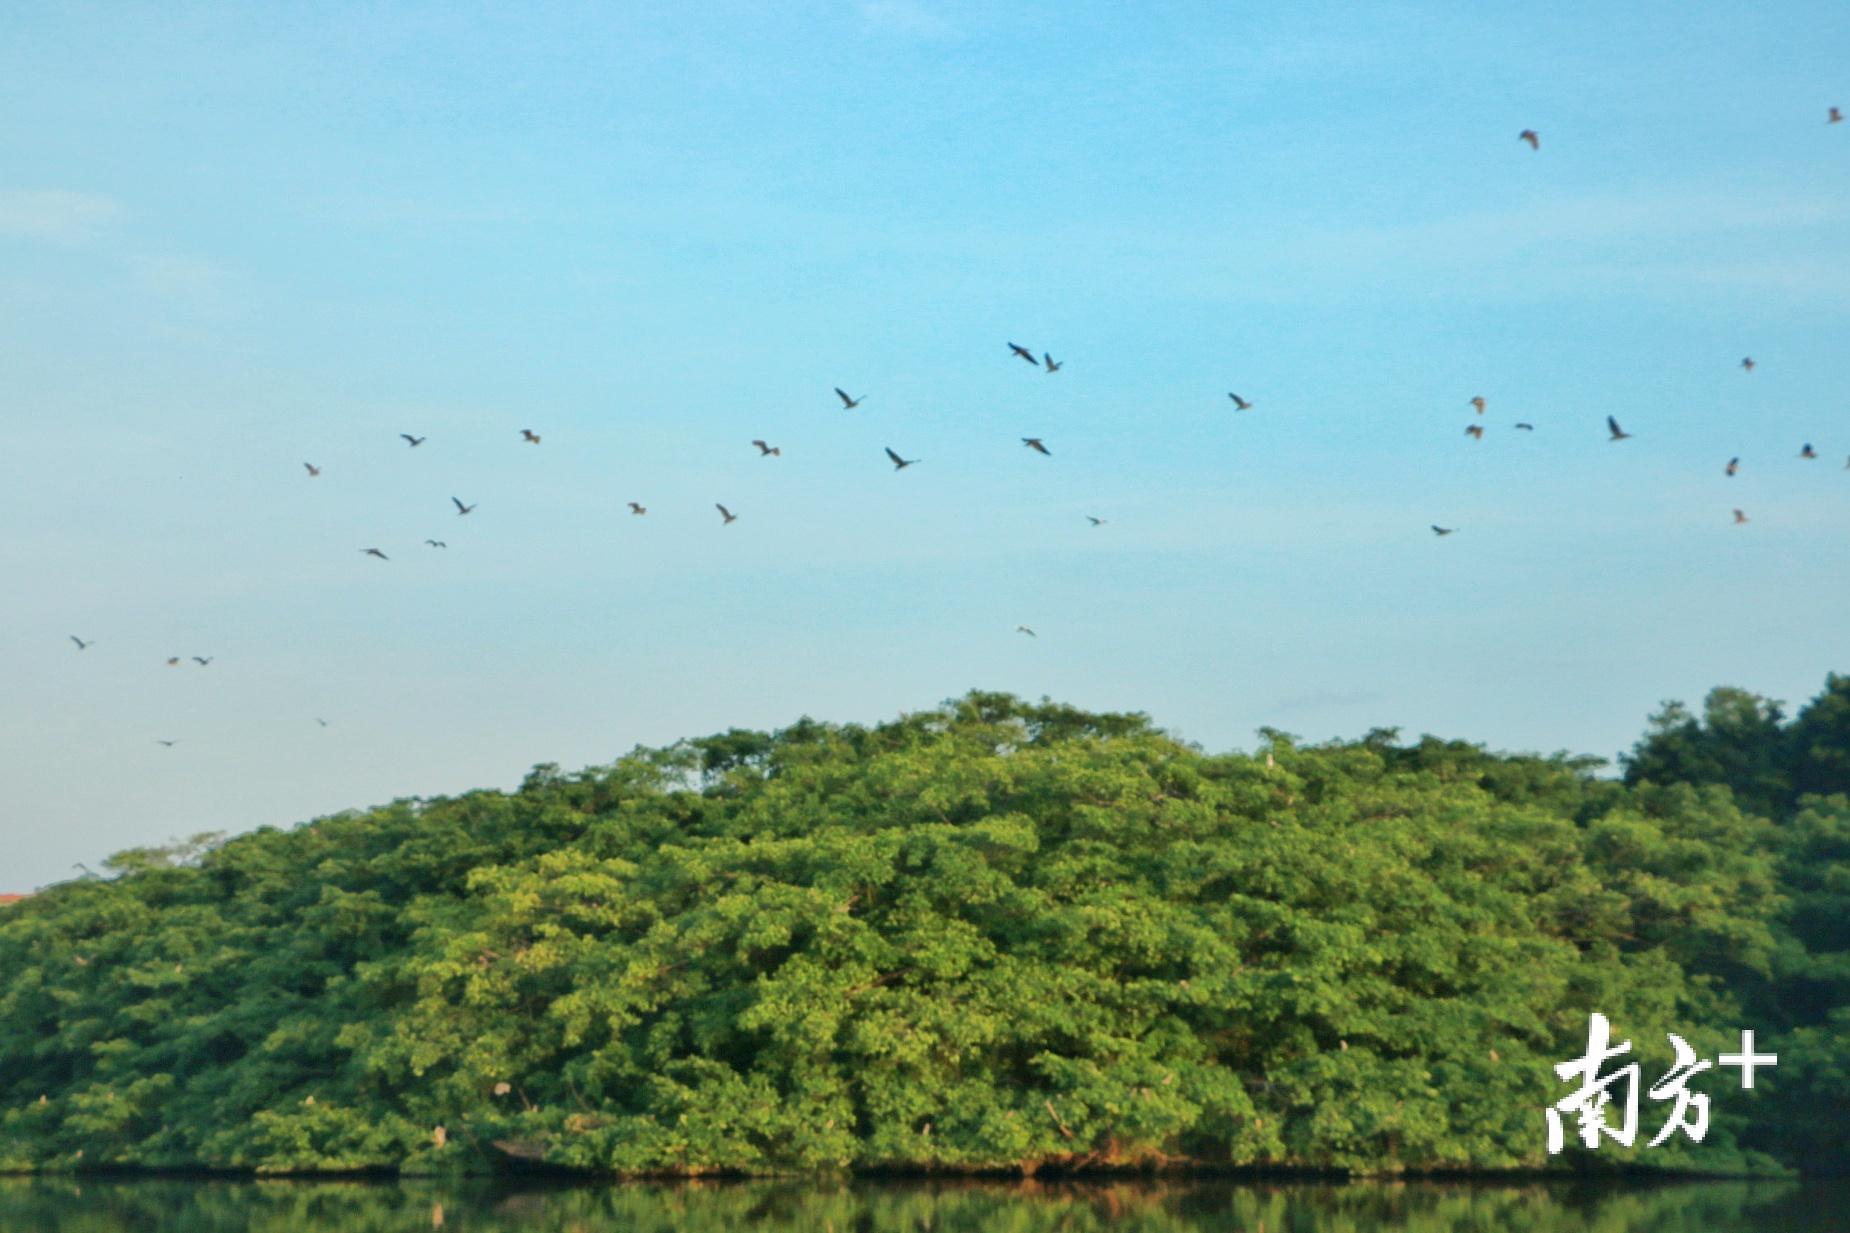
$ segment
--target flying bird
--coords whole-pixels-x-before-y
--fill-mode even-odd
[[[1049,373],[1058,372],[1064,363],[1054,361],[1049,353],[1042,353],[1046,371]]]
[[[1051,453],[1045,446],[1041,438],[1034,437],[1021,439],[1024,446],[1033,450],[1043,455],[1051,456]]]
[[[1741,361],[1740,365],[1744,371],[1751,373],[1756,366],[1756,362],[1750,357],[1744,357]]]
[[[1237,410],[1243,411],[1251,408],[1253,404],[1236,393],[1229,392],[1228,397],[1235,405]]]
[[[1481,441],[1484,434],[1484,429],[1482,425],[1476,424],[1471,424],[1464,430],[1465,434]]]
[[[1610,441],[1617,441],[1629,438],[1633,435],[1622,430],[1614,417],[1609,415],[1606,422],[1609,429]]]
[[[193,661],[203,667],[209,665],[212,661],[214,657],[210,657],[192,656]]]
[[[161,739],[157,738],[157,744],[170,748],[178,743],[177,738],[172,740]]]
[[[375,548],[362,549],[363,554],[373,556],[383,560],[390,560],[381,550]]]
[[[457,498],[452,497],[452,500],[456,507],[459,516],[468,514],[479,505],[479,503],[466,505]]]
[[[418,436],[414,436],[408,433],[400,433],[401,438],[407,441],[411,448],[415,448],[426,441],[428,437]]]
[[[1740,458],[1735,457],[1730,459],[1725,468],[1725,475],[1731,477],[1735,476],[1738,471]]]
[[[853,409],[859,406],[864,400],[865,396],[858,398],[853,398],[839,387],[835,387],[834,391],[842,401],[845,409]]]
[[[736,520],[736,515],[732,513],[722,504],[716,503],[715,508],[721,513],[723,520],[722,525],[727,525]]]
[[[1828,110],[1827,123],[1839,123],[1843,122],[1843,115],[1839,106],[1831,106]]]
[[[424,542],[429,546],[441,549],[447,549],[447,542],[432,539],[428,539]]]
[[[1483,414],[1486,407],[1486,400],[1481,396],[1475,396],[1468,401],[1475,409],[1478,414]]]
[[[318,477],[321,473],[321,468],[307,462],[303,463],[309,478]]]
[[[761,457],[774,456],[781,456],[781,448],[771,446],[761,439],[755,439],[750,443],[759,449]]]
[[[1441,537],[1455,533],[1456,528],[1448,528],[1433,524],[1431,528],[1435,535]]]
[[[181,659],[179,656],[172,656],[165,661],[167,666],[179,666]]]
[[[1816,459],[1818,456],[1810,443],[1805,443],[1802,448],[1799,455],[1803,459]]]
[[[1085,515],[1091,526],[1095,527],[1104,525],[1109,521],[1104,519],[1089,515]]]
[[[75,635],[71,635],[70,640],[74,642],[80,651],[88,648],[88,646],[92,645],[94,640],[88,641],[83,640]]]
[[[640,504],[632,501],[627,503],[629,509],[633,516],[645,515],[647,512],[646,508]]]
[[[1515,422],[1514,427],[1519,430],[1533,431],[1534,427],[1531,423],[1525,422]]]
[[[321,728],[325,728],[328,726],[328,722],[324,719],[316,716],[316,722]]]
[[[1031,637],[1038,637],[1035,631],[1025,625],[1017,625],[1016,631]]]
[[[531,429],[520,429],[522,440],[529,443],[538,444],[541,442],[541,437]]]
[[[1525,129],[1519,133],[1519,140],[1527,142],[1533,150],[1539,150],[1539,136],[1536,131],[1529,129]]]
[[[1733,522],[1737,525],[1747,523],[1749,520],[1742,509],[1737,508],[1733,510]]]
[[[901,470],[921,460],[905,460],[888,446],[885,450],[886,455],[893,463],[896,471]]]
[[[1013,353],[1032,365],[1040,367],[1040,363],[1032,351],[1009,341],[1008,345]]]

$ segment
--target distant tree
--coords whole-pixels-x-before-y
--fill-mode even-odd
[[[1782,726],[1782,704],[1737,687],[1719,687],[1708,693],[1700,720],[1679,701],[1666,702],[1650,719],[1647,733],[1622,760],[1626,784],[1721,784],[1730,788],[1743,808],[1765,817],[1780,817],[1790,809],[1794,794],[1787,734]]]
[[[1831,674],[1827,679],[1825,689],[1800,712],[1787,734],[1793,787],[1800,794],[1850,793],[1850,675]]]

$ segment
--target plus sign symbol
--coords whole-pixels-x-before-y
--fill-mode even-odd
[[[1755,1069],[1762,1066],[1771,1068],[1777,1065],[1777,1054],[1755,1052],[1754,1034],[1753,1030],[1743,1030],[1741,1034],[1741,1051],[1736,1054],[1722,1054],[1718,1060],[1720,1066],[1739,1068],[1741,1072],[1741,1088],[1753,1089]]]

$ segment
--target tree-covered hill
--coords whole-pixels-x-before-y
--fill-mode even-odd
[[[539,766],[517,792],[407,801],[213,843],[118,854],[111,878],[64,883],[0,912],[0,1166],[206,1166],[266,1170],[480,1170],[525,1163],[628,1172],[852,1168],[1023,1169],[1174,1164],[1404,1170],[1545,1167],[1543,1108],[1566,1093],[1551,1068],[1584,1052],[1589,1012],[1605,1013],[1654,1081],[1670,1064],[1669,1031],[1713,1059],[1752,1027],[1780,1060],[1749,1092],[1714,1071],[1692,1085],[1714,1099],[1707,1141],[1642,1149],[1669,1109],[1646,1102],[1639,1148],[1570,1149],[1555,1165],[1842,1169],[1850,1152],[1850,678],[1838,678],[1789,725],[1763,700],[1717,690],[1705,723],[1667,709],[1612,782],[1588,758],[1516,756],[1378,729],[1359,741],[1307,746],[1275,732],[1255,754],[1205,754],[1146,721],[983,693],[873,728],[802,721],[773,734],[733,730],[575,774]]]

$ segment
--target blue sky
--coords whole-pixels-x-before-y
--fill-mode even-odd
[[[1850,106],[1850,8],[1833,4],[1468,6],[870,3],[31,6],[0,14],[0,558],[8,593],[0,634],[0,890],[43,885],[122,847],[517,781],[540,760],[573,768],[687,735],[815,717],[875,721],[979,687],[1135,710],[1210,748],[1245,747],[1262,724],[1320,739],[1389,724],[1513,748],[1615,754],[1660,701],[1734,682],[1798,704],[1846,662],[1850,604],[1850,124],[1826,125],[1829,105]],[[1010,339],[1065,363],[1047,375],[1008,355]],[[1474,394],[1489,399],[1482,442],[1462,436]],[[885,446],[923,462],[895,475]],[[1607,443],[1608,412],[1636,438]]]

